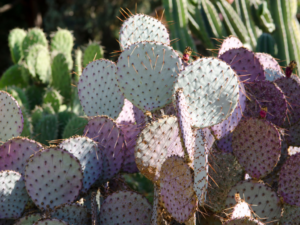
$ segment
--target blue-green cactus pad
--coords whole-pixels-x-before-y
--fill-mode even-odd
[[[39,213],[31,213],[33,214],[26,215],[19,219],[14,225],[31,225],[33,224],[42,218],[41,214]]]
[[[46,219],[39,220],[39,221],[33,224],[34,225],[70,225],[66,222],[61,220],[55,219],[46,218]]]

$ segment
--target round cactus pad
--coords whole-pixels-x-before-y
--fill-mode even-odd
[[[72,50],[74,43],[73,38],[74,40],[74,38],[72,34],[69,30],[63,29],[58,28],[58,31],[53,34],[52,33],[51,44],[51,51],[57,50],[58,51],[64,52],[65,54],[73,52],[72,51]]]
[[[124,104],[124,98],[122,94],[119,89],[116,79],[115,75],[116,71],[116,66],[114,62],[107,60],[101,59],[92,62],[87,65],[83,71],[78,83],[78,94],[81,104],[86,115],[90,116],[103,115],[107,115],[112,118],[116,119],[120,113]]]
[[[4,91],[0,91],[0,103],[1,107],[0,112],[0,129],[1,127],[0,134],[0,140],[1,142],[5,142],[11,138],[16,137],[20,135],[23,129],[23,122],[24,124],[22,112],[17,102],[11,95]]]
[[[262,119],[251,118],[247,118],[241,121],[233,133],[232,140],[233,153],[237,158],[239,162],[245,169],[250,176],[257,179],[264,177],[271,172],[278,162],[280,157],[281,151],[281,141],[280,134],[274,125],[266,120]]]
[[[188,107],[188,110],[194,122],[194,127],[203,128],[217,124],[228,118],[237,106],[239,95],[239,83],[238,78],[235,73],[228,64],[216,58],[202,58],[195,61],[186,67],[180,72],[174,91],[182,87]]]
[[[126,20],[123,23],[120,29],[120,34],[119,36],[121,48],[123,50],[133,44],[137,42],[144,41],[154,41],[166,44],[166,45],[170,45],[169,33],[166,28],[162,23],[162,22],[152,17],[146,15],[140,14],[135,15],[131,16]]]
[[[34,225],[69,225],[68,223],[61,220],[55,219],[46,218],[46,219],[39,220],[39,221],[33,224]]]
[[[300,83],[298,79],[289,78],[285,77],[284,77],[277,79],[275,82],[282,91],[284,94],[288,103],[288,111],[284,126],[286,127],[290,127],[292,125],[296,123],[300,120],[300,106],[299,102],[300,90]]]
[[[120,191],[112,194],[105,199],[101,206],[100,217],[100,225],[123,224],[150,224],[151,217],[152,207],[149,203],[146,198],[141,195],[134,192],[128,191]]]
[[[223,225],[264,225],[264,223],[263,223],[258,220],[252,218],[246,217],[242,217],[244,218],[239,218],[231,219],[225,222]]]
[[[299,184],[299,178],[300,172],[298,168],[300,161],[300,153],[297,153],[289,157],[283,165],[279,174],[278,191],[278,192],[283,198],[285,203],[289,204],[290,205],[300,206],[300,203],[298,195],[300,189]]]
[[[236,127],[241,119],[242,119],[243,113],[246,107],[246,92],[243,83],[239,82],[239,99],[237,107],[236,107],[231,115],[226,119],[222,122],[211,127],[210,128],[213,134],[218,140],[230,134]]]
[[[258,101],[260,108],[267,108],[267,114],[266,119],[270,121],[274,124],[278,126],[284,125],[283,124],[284,120],[287,114],[287,101],[283,93],[279,87],[275,84],[273,82],[267,81],[254,81],[246,85],[247,92],[251,99],[254,99]]]
[[[31,225],[33,224],[42,218],[41,214],[39,213],[31,213],[33,214],[26,215],[19,219],[14,225]]]
[[[80,163],[76,157],[64,150],[59,148],[50,147],[38,152],[29,159],[25,171],[25,178],[26,182],[25,185],[28,193],[35,204],[42,210],[48,210],[63,204],[73,202],[79,194],[82,187],[82,183],[83,175]]]
[[[273,82],[279,78],[284,77],[286,76],[281,72],[281,71],[270,68],[266,68],[264,69],[265,73],[266,79],[267,80],[271,82]]]
[[[192,130],[192,126],[193,122],[191,117],[188,111],[188,107],[185,100],[185,97],[181,88],[178,88],[176,92],[176,105],[177,115],[180,131],[181,138],[183,139],[183,144],[187,155],[190,161],[194,161],[194,148],[195,140],[194,135]]]
[[[210,149],[211,145],[208,143],[206,139],[203,131],[199,129],[196,134],[195,141],[195,152],[193,165],[194,171],[194,189],[198,198],[199,204],[199,205],[203,206],[206,200],[208,181],[208,153]]]
[[[102,168],[102,164],[101,155],[100,151],[96,142],[89,138],[80,136],[76,136],[65,140],[58,146],[62,149],[66,150],[78,159],[81,165],[83,173],[83,186],[81,191],[86,193],[93,183],[101,176]]]
[[[144,129],[139,135],[135,149],[135,160],[138,168],[142,174],[152,181],[158,181],[160,174],[161,167],[164,162],[166,158],[172,155],[184,156],[184,154],[181,143],[180,139],[179,130],[176,117],[172,116],[166,116],[163,118],[158,120],[151,123],[147,126]]]
[[[31,155],[37,152],[43,148],[41,144],[32,140],[22,137],[17,137],[11,139],[2,145],[0,147],[0,171],[3,170],[11,170],[16,171],[20,173],[24,176],[25,167],[27,163],[26,161],[30,158]]]
[[[253,212],[253,216],[258,218],[263,222],[268,222],[280,219],[281,211],[280,200],[276,193],[277,192],[272,191],[270,187],[256,181],[246,180],[247,181],[242,181],[235,185],[230,191],[227,198],[226,203],[226,208],[232,208],[236,203],[235,198],[235,194],[238,193],[243,200],[250,205]],[[225,212],[230,213],[230,209]]]
[[[232,49],[231,49],[219,56],[220,59],[226,62],[231,65],[231,68],[236,71],[237,74],[239,75],[242,82],[250,82],[260,80],[265,80],[265,76],[263,67],[253,52],[243,47]]]
[[[101,171],[102,176],[100,178],[101,181],[105,181],[110,179],[120,171],[124,160],[124,152],[123,148],[124,142],[124,136],[120,129],[113,120],[108,117],[104,116],[96,116],[89,121],[85,128],[83,133],[88,137],[98,143],[98,147],[101,153],[102,173]]]
[[[65,204],[61,206],[56,208],[52,213],[51,211],[51,215],[53,218],[60,219],[70,224],[75,225],[82,225],[89,224],[89,218],[87,208],[78,204],[74,203],[72,204]]]
[[[258,52],[259,53],[255,53],[256,58],[260,59],[259,60],[259,61],[263,67],[265,69],[269,68],[270,69],[275,70],[279,72],[281,72],[281,68],[279,64],[271,55],[266,53],[262,53]]]
[[[1,185],[0,192],[1,199],[0,204],[0,219],[15,219],[19,218],[22,214],[26,204],[28,202],[29,198],[25,188],[24,180],[20,173],[13,171],[8,170],[6,171],[1,171],[0,174],[0,187]]]
[[[167,158],[163,164],[161,170],[160,182],[162,201],[166,209],[172,216],[177,222],[183,223],[187,221],[192,217],[196,210],[197,206],[197,198],[195,193],[193,189],[193,175],[192,170],[185,162],[184,158],[176,156],[172,156]]]
[[[236,37],[234,36],[230,36],[226,38],[225,37],[224,41],[223,41],[218,53],[218,56],[222,55],[224,53],[229,50],[233,48],[238,48],[243,47],[243,43]]]
[[[118,60],[117,67],[117,79],[122,92],[126,98],[143,111],[153,111],[161,108],[171,102],[172,98],[173,83],[175,82],[177,75],[182,68],[182,62],[177,53],[172,48],[161,43],[151,42],[139,42],[131,45],[122,52]]]

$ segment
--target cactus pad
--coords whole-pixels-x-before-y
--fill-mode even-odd
[[[175,82],[177,74],[182,68],[182,62],[177,53],[169,46],[160,43],[150,42],[139,42],[131,45],[123,51],[119,57],[117,65],[117,79],[121,90],[126,98],[143,111],[153,111],[161,108],[171,102],[172,98],[173,83]]]
[[[61,220],[55,219],[46,218],[46,219],[39,220],[39,221],[33,224],[34,225],[69,225],[69,224]]]
[[[26,35],[26,31],[23,31],[25,30],[18,28],[14,28],[16,29],[11,30],[8,37],[8,42],[12,60],[15,64],[19,62],[22,59],[23,55],[22,47],[22,43]]]
[[[24,180],[20,173],[13,171],[8,170],[6,171],[1,171],[0,174],[0,182],[1,186],[0,193],[1,198],[0,205],[0,219],[16,219],[20,217],[24,210],[25,206],[29,199],[29,197],[26,191],[24,183]]]
[[[276,165],[278,163],[281,152],[281,140],[279,132],[273,124],[263,119],[248,118],[241,121],[233,133],[232,141],[233,153],[237,158],[239,162],[245,169],[250,176],[258,179],[263,177],[270,173]]]
[[[42,217],[40,213],[31,213],[33,214],[26,215],[21,218],[18,220],[17,221],[14,225],[31,225],[33,224],[42,218]]]
[[[81,191],[86,193],[91,186],[97,179],[97,178],[101,176],[102,168],[101,154],[96,142],[89,138],[81,136],[76,136],[65,140],[59,144],[60,149],[65,149],[78,159],[81,165],[83,173],[83,186]]]
[[[294,124],[300,120],[300,107],[299,103],[300,89],[300,84],[299,80],[291,78],[284,77],[277,79],[275,82],[282,91],[286,97],[288,104],[288,111],[284,126],[289,127]]]
[[[59,108],[62,104],[63,97],[62,99],[62,97],[57,90],[51,88],[47,89],[43,98],[43,104],[50,103],[55,112],[58,113],[59,109]]]
[[[60,219],[70,224],[75,225],[82,225],[89,224],[89,221],[88,212],[86,208],[87,207],[81,206],[78,204],[74,203],[72,204],[65,204],[56,208],[55,209],[52,213],[51,211],[51,215],[53,218]]]
[[[231,68],[236,71],[237,74],[239,75],[242,82],[244,81],[249,82],[261,80],[265,80],[265,76],[263,67],[253,52],[243,47],[239,47],[241,48],[231,49],[219,56],[220,59],[226,62],[231,65]]]
[[[0,136],[0,140],[1,142],[5,142],[11,138],[16,137],[20,135],[23,129],[23,116],[20,108],[16,100],[10,95],[6,92],[2,91],[0,91],[0,101],[1,107],[0,112],[0,129],[1,127]]]
[[[34,154],[43,148],[41,144],[32,140],[22,137],[17,137],[11,139],[2,145],[0,147],[0,171],[3,170],[12,170],[18,172],[23,176],[24,176],[24,169],[25,171],[26,161],[28,160],[32,154]]]
[[[300,208],[296,206],[292,206],[285,204],[283,210],[283,214],[281,218],[280,219],[280,224],[288,225],[299,224],[300,222]]]
[[[67,138],[71,137],[75,135],[81,135],[85,134],[83,132],[85,127],[88,123],[88,120],[85,118],[74,116],[69,120],[64,129],[62,136],[64,139]]]
[[[236,37],[234,36],[230,36],[223,40],[223,41],[218,53],[218,56],[222,55],[224,53],[229,50],[233,48],[238,48],[243,47],[243,43]]]
[[[215,142],[217,146],[217,148],[221,151],[225,153],[231,153],[233,152],[232,147],[232,133],[229,133],[229,134],[225,136],[219,140],[215,140],[217,141]]]
[[[278,126],[282,126],[287,113],[287,101],[283,93],[278,86],[273,83],[269,81],[254,81],[246,85],[247,92],[250,98],[258,101],[260,108],[267,108],[267,114],[266,119],[274,124]]]
[[[137,125],[141,125],[145,121],[145,117],[143,112],[129,101],[130,100],[124,99],[124,105],[116,121],[118,124],[122,124],[137,123]]]
[[[169,34],[166,28],[162,23],[162,22],[152,17],[146,15],[140,14],[135,15],[131,16],[123,22],[122,26],[120,29],[120,38],[119,36],[121,46],[119,47],[123,50],[133,44],[137,42],[144,41],[154,41],[162,43],[167,45],[171,45],[170,44]]]
[[[176,117],[172,116],[166,116],[163,118],[148,124],[140,134],[137,140],[137,143],[135,149],[135,160],[138,168],[142,174],[152,181],[158,181],[160,174],[161,167],[164,162],[166,158],[172,155],[184,156],[179,134],[179,130]]]
[[[246,217],[241,218],[231,219],[224,223],[222,224],[225,225],[264,225],[264,223],[263,223],[258,220],[252,218]]]
[[[216,58],[201,58],[192,63],[180,72],[177,83],[175,85],[175,90],[180,87],[182,88],[185,96],[188,107],[188,110],[194,122],[193,126],[200,128],[211,126],[219,123],[229,117],[237,105],[239,97],[239,89],[238,78],[235,73],[228,64]]]
[[[278,70],[276,71],[280,72],[282,71],[280,66],[278,62],[270,55],[266,53],[262,53],[258,52],[256,54],[255,52],[255,56],[259,59],[259,61],[263,67],[263,69],[267,69]]]
[[[36,44],[39,44],[47,48],[48,45],[46,37],[42,30],[38,28],[33,28],[28,31],[27,34],[23,40],[22,45],[22,50],[25,57],[26,58],[29,52],[30,51],[28,51],[30,47]]]
[[[146,198],[141,195],[134,192],[128,191],[121,191],[113,193],[106,198],[101,206],[100,217],[100,225],[123,224],[150,224],[152,207],[148,202]]]
[[[271,82],[273,82],[279,78],[284,77],[286,76],[280,71],[270,68],[266,68],[265,70],[264,68],[266,79],[267,80]]]
[[[103,58],[104,53],[103,49],[99,44],[95,42],[91,42],[85,49],[84,51],[83,60],[83,67],[86,67],[87,65],[95,60]]]
[[[57,139],[58,131],[58,120],[57,115],[50,114],[43,116],[41,119],[38,123],[35,130],[36,140],[43,144],[48,145],[49,141]]]
[[[251,211],[248,204],[246,202],[242,201],[239,202],[234,206],[233,211],[231,217],[233,219],[241,218],[246,217],[251,217],[252,215],[251,216]]]
[[[289,157],[283,165],[279,174],[278,191],[278,192],[283,198],[284,202],[290,205],[295,205],[299,207],[300,206],[300,202],[298,197],[299,189],[299,180],[298,182],[299,172],[298,168],[300,161],[300,153],[297,153]]]
[[[73,39],[74,39],[73,35],[72,34],[69,30],[59,28],[58,31],[53,34],[51,40],[51,51],[59,51],[65,53],[65,54],[73,52],[72,51],[72,50],[74,43]]]
[[[15,64],[7,69],[2,75],[0,81],[0,88],[3,89],[4,89],[9,86],[15,85],[21,87],[25,87],[28,85],[27,83],[22,76],[22,71],[24,66],[19,64]]]
[[[119,89],[115,76],[116,70],[116,65],[112,61],[106,60],[97,60],[88,64],[83,71],[78,83],[78,94],[81,104],[86,115],[90,116],[103,115],[107,115],[112,118],[116,119],[120,113],[124,104],[124,98],[122,94]]]
[[[102,171],[102,175],[100,178],[101,181],[105,181],[110,179],[120,171],[124,160],[124,152],[123,148],[124,142],[124,136],[120,129],[119,129],[114,121],[108,117],[104,116],[96,116],[89,121],[85,128],[84,133],[85,135],[98,143],[98,148],[100,149],[101,155]]]
[[[25,170],[26,188],[28,193],[35,204],[42,210],[48,210],[63,204],[73,202],[79,194],[82,187],[83,174],[81,168],[81,166],[77,158],[68,152],[59,148],[50,147],[38,152],[29,159]]]
[[[176,156],[171,156],[166,159],[161,168],[160,177],[160,182],[162,201],[165,207],[175,220],[181,223],[188,221],[192,217],[196,210],[197,206],[197,198],[195,193],[193,189],[193,175],[192,170],[185,162],[184,158]],[[173,197],[176,196],[176,198]]]
[[[268,222],[276,220],[280,218],[281,212],[280,200],[276,193],[277,192],[272,191],[270,187],[256,181],[246,180],[247,181],[242,181],[236,184],[230,191],[227,198],[226,203],[226,208],[234,207],[235,203],[235,193],[239,193],[240,197],[246,202],[251,205],[252,211],[253,209],[254,218],[257,217],[264,222]],[[230,209],[225,212],[230,213]]]

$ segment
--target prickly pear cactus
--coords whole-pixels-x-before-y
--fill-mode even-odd
[[[35,204],[37,206],[43,211],[48,211],[60,205],[73,202],[77,197],[82,187],[83,175],[79,160],[74,156],[65,150],[53,147],[48,148],[38,152],[29,158],[25,171],[25,177],[26,181],[25,185],[28,193]]]
[[[78,94],[82,107],[87,116],[107,115],[112,118],[116,119],[120,113],[124,104],[124,98],[117,83],[115,75],[117,69],[115,63],[108,60],[102,59],[91,62],[87,65],[83,71],[78,83]]]
[[[88,119],[86,118],[75,116],[69,120],[64,129],[62,136],[63,139],[69,138],[75,135],[84,135],[84,129],[85,127],[88,123]]]
[[[231,35],[231,36],[228,37],[224,39],[218,53],[218,56],[222,55],[224,53],[229,50],[233,48],[238,48],[243,47],[243,43],[236,37]]]
[[[51,43],[51,51],[59,51],[66,54],[71,53],[74,43],[74,38],[72,34],[69,30],[58,28],[58,31],[52,34]]]
[[[100,217],[99,217],[101,225],[120,224],[150,224],[152,207],[148,202],[146,198],[141,195],[134,192],[128,191],[119,191],[110,195],[106,198],[101,206]],[[119,215],[122,214],[122,216]]]
[[[272,69],[280,72],[282,71],[280,66],[276,59],[275,59],[270,55],[266,53],[262,53],[258,52],[254,54],[256,55],[254,56],[256,56],[263,67],[263,69],[269,69],[267,68]]]
[[[29,53],[29,48],[34,45],[37,44],[41,45],[47,48],[48,47],[48,43],[46,37],[44,33],[41,29],[37,28],[33,28],[29,30],[28,31],[24,39],[23,40],[22,45],[22,49],[24,56],[25,59]]]
[[[8,37],[8,42],[12,60],[15,64],[19,62],[23,57],[22,44],[23,41],[26,36],[26,31],[23,31],[25,30],[18,28],[14,28],[16,29],[11,30]]]
[[[273,82],[278,79],[285,76],[281,71],[273,69],[274,68],[267,68],[263,69],[265,70],[266,81],[267,80],[271,82]]]
[[[131,45],[124,50],[119,57],[117,65],[117,72],[116,76],[120,88],[126,98],[143,111],[153,111],[161,108],[170,103],[171,103],[172,97],[173,84],[176,79],[176,75],[182,68],[182,62],[177,53],[169,46],[155,42],[138,42]]]
[[[95,60],[103,58],[104,53],[103,49],[98,43],[94,42],[90,43],[89,44],[84,51],[83,58],[83,67],[86,67],[87,65]]]
[[[137,42],[144,41],[153,41],[162,43],[167,45],[171,45],[170,44],[169,34],[166,28],[162,23],[162,22],[152,17],[146,15],[140,14],[130,16],[127,20],[126,19],[123,23],[120,29],[120,37],[119,35],[120,43],[120,48],[123,50],[127,48],[131,45]]]
[[[43,104],[50,103],[55,112],[58,113],[59,109],[59,108],[62,104],[63,99],[61,95],[60,95],[58,91],[52,88],[48,88],[50,89],[47,89],[43,98]]]
[[[33,224],[34,225],[69,225],[68,223],[61,220],[56,219],[52,219],[46,218],[47,219],[42,219]]]
[[[14,224],[17,225],[31,225],[38,221],[38,220],[42,219],[42,217],[40,213],[31,213],[29,214],[28,214],[24,216],[17,220],[18,221]]]
[[[1,89],[5,89],[6,87],[14,85],[20,87],[25,87],[27,86],[27,82],[23,79],[22,74],[23,65],[17,64],[8,68],[2,75],[0,81],[0,87]]]
[[[16,219],[20,217],[25,207],[25,206],[29,199],[29,197],[27,193],[25,188],[24,179],[21,175],[20,173],[14,171],[8,170],[4,171],[0,171],[0,182],[1,186],[0,193],[1,198],[0,205],[0,219]]]

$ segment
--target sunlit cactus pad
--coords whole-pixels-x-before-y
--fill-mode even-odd
[[[0,140],[1,142],[5,142],[11,138],[16,137],[20,135],[23,129],[23,117],[22,112],[17,102],[11,95],[4,91],[0,91],[0,129]]]
[[[25,167],[27,163],[26,161],[30,158],[31,155],[37,152],[43,148],[41,144],[32,140],[22,137],[17,137],[11,139],[2,145],[0,147],[0,171],[3,170],[12,170],[16,171],[20,173],[24,176],[24,173]]]
[[[75,203],[71,204],[65,204],[59,207],[55,208],[55,209],[51,214],[52,217],[58,219],[60,219],[70,224],[75,225],[85,225],[89,224],[89,219],[88,212],[86,208],[86,207],[80,205]]]
[[[70,225],[66,222],[61,220],[55,219],[46,218],[46,219],[39,220],[39,221],[33,224],[34,225]]]
[[[175,50],[168,46],[161,43],[151,42],[139,42],[131,45],[122,52],[118,59],[117,68],[117,79],[122,92],[126,98],[143,111],[153,111],[161,108],[171,102],[172,98],[173,83],[175,82],[177,75],[182,68],[182,62]]]
[[[172,156],[167,158],[163,164],[161,170],[160,182],[161,192],[162,199],[164,206],[167,210],[175,219],[177,221],[181,223],[188,221],[192,217],[196,210],[197,206],[197,198],[195,193],[193,189],[193,175],[192,170],[185,162],[184,158],[176,156]]]
[[[288,158],[282,167],[279,175],[278,188],[278,192],[283,198],[284,202],[290,205],[295,205],[299,207],[300,205],[299,197],[298,195],[300,187],[299,186],[299,172],[298,168],[300,161],[300,153],[296,153]]]
[[[226,202],[226,208],[232,207],[236,204],[235,197],[236,192],[240,195],[241,199],[245,201],[246,203],[250,204],[253,211],[253,216],[258,218],[263,222],[268,222],[280,219],[281,211],[280,200],[276,193],[269,187],[263,184],[256,181],[250,180],[245,180],[247,181],[242,181],[236,184],[231,190],[228,195]],[[226,210],[226,213],[230,213],[231,210]]]
[[[114,193],[106,198],[101,206],[101,208],[99,220],[101,225],[122,224],[150,224],[151,217],[152,207],[149,203],[146,198],[141,195],[134,192],[128,191],[120,191]]]
[[[268,69],[276,70],[276,71],[280,72],[282,71],[280,66],[277,60],[273,58],[270,54],[264,53],[263,53],[257,52],[259,53],[255,53],[256,58],[260,59],[259,60],[259,61],[265,70]]]
[[[272,68],[265,68],[264,70],[265,72],[266,80],[273,82],[278,79],[285,76],[281,71],[276,70]]]
[[[188,107],[188,110],[194,122],[194,127],[203,128],[217,124],[229,117],[237,105],[239,97],[239,89],[238,78],[235,73],[228,64],[216,58],[202,58],[193,62],[187,66],[180,72],[174,91],[178,88],[183,88],[183,92],[185,96]]]
[[[126,19],[123,23],[120,29],[120,35],[119,37],[121,46],[120,46],[122,50],[137,42],[144,41],[154,41],[163,43],[169,45],[170,43],[169,34],[165,26],[162,22],[152,17],[146,15],[140,14],[130,16],[127,20]]]
[[[26,182],[25,185],[28,193],[35,204],[42,210],[52,209],[62,204],[73,202],[79,194],[82,187],[83,174],[79,160],[74,156],[65,150],[53,147],[48,148],[38,152],[29,159],[25,171],[25,178]]]
[[[116,123],[120,124],[137,123],[137,125],[140,125],[143,121],[144,123],[144,113],[129,101],[130,100],[124,99],[124,104],[122,110],[119,115],[117,119],[116,118]]]
[[[231,49],[219,56],[220,59],[226,62],[231,65],[232,69],[236,71],[236,72],[240,77],[241,81],[249,82],[261,80],[265,80],[265,76],[263,67],[258,59],[253,52],[243,47],[232,49]]]
[[[87,137],[81,136],[75,136],[65,140],[58,146],[62,149],[65,149],[78,159],[81,165],[83,173],[83,183],[82,192],[87,192],[93,183],[101,176],[102,172],[102,161],[101,157],[102,157],[101,153],[96,142],[91,139]]]
[[[218,56],[222,55],[224,53],[229,50],[233,48],[238,48],[243,47],[243,43],[236,37],[234,36],[230,36],[226,38],[223,41],[218,53]]]
[[[83,71],[78,83],[78,94],[81,104],[86,115],[90,116],[103,115],[107,115],[112,118],[116,119],[120,113],[124,104],[124,98],[122,94],[119,89],[116,79],[115,75],[116,71],[116,64],[108,60],[103,59],[92,62],[87,65]]]
[[[17,221],[15,224],[16,225],[31,225],[33,224],[42,218],[41,214],[39,213],[31,213],[33,214],[26,215],[21,218],[18,220]]]
[[[110,179],[120,171],[124,160],[124,148],[123,150],[124,142],[124,136],[120,129],[112,119],[106,116],[96,116],[91,119],[86,126],[84,132],[85,136],[89,137],[96,142],[101,153],[102,176],[98,178],[102,181],[105,181]]]
[[[268,121],[263,119],[249,118],[241,121],[233,133],[232,142],[233,153],[237,158],[242,167],[244,167],[247,172],[250,176],[258,179],[264,177],[271,172],[278,162],[281,152],[281,140],[280,133],[274,125]]]
[[[241,201],[239,202],[234,206],[233,211],[231,215],[231,218],[234,219],[246,217],[251,217],[252,215],[251,209],[250,208],[248,204],[244,201],[239,200]]]
[[[8,170],[6,171],[1,171],[0,174],[0,194],[1,198],[0,205],[0,219],[16,219],[20,217],[25,207],[25,206],[29,199],[29,197],[26,191],[25,187],[24,180],[20,173],[13,171]]]
[[[137,140],[137,144],[135,150],[135,158],[137,166],[141,173],[149,179],[153,181],[157,181],[160,175],[161,166],[164,162],[166,158],[172,155],[185,156],[182,148],[179,134],[179,130],[176,117],[170,116],[172,117],[165,116],[165,117],[147,125],[144,129],[140,134]]]

